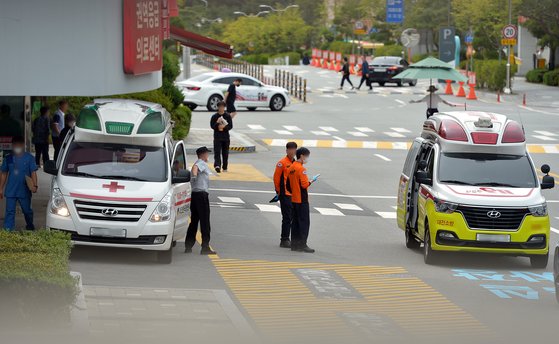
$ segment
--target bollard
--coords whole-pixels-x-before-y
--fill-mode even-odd
[[[299,92],[298,99],[300,99],[301,101],[302,97],[302,77],[299,77]]]
[[[294,74],[290,73],[290,84],[291,94],[293,97],[295,89],[294,88]]]
[[[303,102],[306,102],[307,88],[307,81],[305,78],[304,82],[303,97]]]
[[[501,98],[500,91],[498,91],[497,94],[497,103],[500,103],[501,102]]]
[[[526,94],[524,94],[523,97],[523,104],[521,105],[526,106]]]
[[[298,76],[295,76],[294,89],[294,96],[297,97],[298,93]]]
[[[477,85],[469,83],[471,84],[468,84],[469,88],[469,92],[467,98],[465,99],[472,100],[477,100],[477,97],[475,91],[475,86]]]
[[[446,80],[446,84],[445,93],[447,95],[453,95],[452,82],[451,80]]]
[[[464,82],[459,82],[459,89],[456,95],[458,97],[466,97],[466,95],[464,87]]]

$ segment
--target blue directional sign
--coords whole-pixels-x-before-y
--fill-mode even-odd
[[[403,23],[404,19],[404,0],[387,0],[386,5],[386,23],[394,23],[399,24]]]

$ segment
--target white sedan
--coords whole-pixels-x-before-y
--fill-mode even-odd
[[[224,96],[229,86],[235,79],[239,78],[243,81],[237,89],[237,96],[235,104],[236,108],[244,107],[252,111],[258,108],[263,107],[269,108],[273,111],[280,111],[285,107],[290,105],[291,100],[288,91],[283,88],[264,84],[258,80],[248,75],[239,73],[215,72],[201,74],[186,80],[177,82],[176,85],[184,94],[184,102],[189,108],[193,110],[199,106],[205,106],[210,111],[217,111],[217,106],[218,102],[224,99]]]

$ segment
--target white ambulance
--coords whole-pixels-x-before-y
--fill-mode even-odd
[[[539,182],[536,169],[526,147],[524,129],[520,124],[502,115],[490,113],[465,111],[459,112],[438,113],[424,122],[422,136],[415,139],[409,151],[399,182],[397,209],[397,224],[405,233],[407,248],[418,248],[424,242],[424,259],[427,264],[434,263],[439,251],[464,251],[507,254],[530,257],[532,266],[543,269],[548,263],[550,225],[546,201],[540,190],[554,187],[554,178],[548,175],[550,168],[546,165],[542,165],[543,181]]]
[[[171,135],[172,125],[170,115],[161,105],[135,100],[109,99],[98,99],[83,108],[78,116],[75,129],[68,134],[63,144],[58,161],[50,161],[45,168],[45,172],[53,175],[51,195],[47,210],[47,227],[71,233],[72,241],[77,245],[104,246],[158,251],[158,262],[169,264],[172,260],[172,249],[178,240],[184,237],[188,226],[191,195],[190,178],[185,149],[183,141],[174,142]]]

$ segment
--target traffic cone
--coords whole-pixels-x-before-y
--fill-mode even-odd
[[[355,75],[355,70],[354,65],[352,62],[350,65],[350,74]]]
[[[446,80],[446,84],[445,93],[447,95],[453,95],[453,91],[452,86],[451,87],[452,81],[450,80]]]
[[[340,61],[337,61],[336,68],[335,70],[338,72],[342,69]]]
[[[330,60],[330,64],[329,69],[335,71],[336,69],[336,63],[333,59],[331,62]]]
[[[469,92],[467,98],[469,100],[477,100],[477,97],[475,91],[475,84],[468,84],[469,88]]]
[[[464,82],[459,82],[459,89],[456,95],[458,97],[466,97],[466,95],[465,90],[463,86],[464,86]]]
[[[323,69],[328,69],[328,63],[327,59],[323,59],[322,66]]]
[[[311,60],[311,64],[310,65],[314,67],[316,64],[316,59],[313,57]]]
[[[215,71],[219,71],[219,68],[217,63],[214,63],[214,69]]]
[[[497,94],[497,103],[500,103],[501,102],[501,98],[500,91],[498,91]]]

